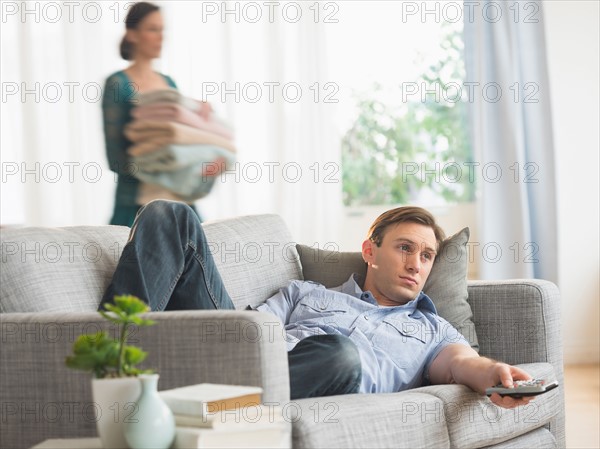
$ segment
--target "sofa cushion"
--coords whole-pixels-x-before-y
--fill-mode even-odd
[[[474,324],[472,320],[472,311],[468,301],[467,277],[468,257],[467,245],[469,237],[469,228],[465,228],[454,235],[446,239],[440,247],[430,274],[424,286],[423,290],[433,301],[440,316],[449,322],[467,338],[473,348],[478,351],[479,345]],[[329,288],[340,285],[347,280],[351,273],[357,273],[363,280],[366,274],[366,265],[363,260],[360,252],[339,252],[316,249],[303,245],[297,245],[298,251],[305,279],[314,281],[322,284]]]
[[[2,267],[0,274],[0,313],[28,312],[76,312],[95,311],[111,278],[129,233],[129,228],[120,226],[80,226],[76,227],[50,228],[35,227],[2,229],[0,250]]]
[[[470,235],[470,231],[468,227],[444,240],[434,263],[430,274],[424,286],[424,292],[432,298],[439,314],[453,325],[470,343],[473,348],[478,352],[479,344],[473,320],[473,313],[468,300],[468,284],[467,280],[468,262],[468,250],[467,245]]]
[[[256,306],[263,302],[292,280],[302,279],[302,272],[298,254],[290,233],[281,217],[272,214],[245,216],[205,223],[203,226],[211,252],[227,290],[237,309],[244,309],[247,305]]]
[[[556,449],[559,447],[553,434],[545,427],[542,427],[510,440],[506,441],[486,447],[485,449],[521,449],[525,448],[530,449]]]
[[[545,425],[555,416],[561,411],[561,395],[558,388],[537,397],[527,405],[511,409],[507,409],[496,406],[485,396],[480,395],[464,385],[435,385],[411,390],[414,392],[425,393],[439,398],[443,404],[442,414],[448,429],[451,447],[470,448],[485,447],[505,441],[527,433]],[[552,365],[548,363],[535,363],[518,365],[532,376],[553,380],[555,376]]]
[[[442,402],[436,397],[413,390],[399,393],[377,394],[357,394],[300,399],[285,406],[286,418],[292,422],[293,447],[298,448],[438,448],[451,447],[448,438],[448,429],[440,413],[443,408]]]

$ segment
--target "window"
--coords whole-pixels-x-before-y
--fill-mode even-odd
[[[466,118],[468,96],[464,95],[465,73],[463,55],[462,21],[451,23],[433,15],[407,15],[402,2],[343,2],[340,11],[340,20],[336,27],[327,27],[331,71],[340,82],[339,133],[341,149],[344,206],[394,205],[416,203],[427,207],[474,201],[475,193],[474,175],[469,171],[472,156]]]

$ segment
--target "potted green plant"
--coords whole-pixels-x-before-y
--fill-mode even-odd
[[[148,305],[135,296],[128,295],[116,296],[114,298],[114,304],[105,304],[105,310],[99,312],[104,318],[118,326],[118,338],[111,338],[103,331],[92,334],[85,334],[78,337],[73,346],[73,355],[66,357],[66,364],[69,368],[87,371],[93,374],[92,385],[92,394],[95,408],[98,433],[104,448],[123,448],[128,446],[124,436],[122,424],[135,415],[135,402],[141,394],[141,387],[137,376],[141,374],[151,374],[153,370],[142,370],[135,367],[147,357],[147,353],[138,347],[126,343],[132,326],[148,326],[156,323],[152,320],[141,318],[141,314],[150,311]]]
[[[116,296],[114,298],[114,304],[104,304],[106,311],[98,311],[104,318],[120,327],[118,339],[109,338],[104,330],[93,334],[85,334],[78,337],[73,346],[73,355],[66,358],[66,365],[70,368],[92,372],[97,379],[112,378],[119,378],[152,372],[152,370],[141,370],[135,367],[147,357],[147,353],[135,346],[127,345],[128,334],[132,325],[141,326],[148,326],[156,323],[151,320],[143,318],[139,315],[150,311],[149,306],[138,298],[130,295]]]

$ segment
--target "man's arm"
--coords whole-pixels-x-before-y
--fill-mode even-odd
[[[433,384],[448,384],[453,383],[465,385],[481,394],[485,394],[486,388],[494,386],[500,383],[509,388],[513,386],[513,380],[527,380],[531,378],[529,374],[516,367],[480,356],[470,347],[459,344],[450,344],[442,350],[432,362],[429,369],[429,378]],[[534,398],[528,397],[517,399],[508,396],[502,397],[495,393],[490,398],[493,403],[505,408],[512,408],[526,404]]]

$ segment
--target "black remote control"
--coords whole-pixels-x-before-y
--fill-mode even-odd
[[[514,388],[509,388],[505,387],[501,384],[486,389],[486,395],[491,396],[493,393],[497,393],[502,396],[508,396],[516,398],[539,395],[551,390],[559,386],[558,381],[548,381],[544,379],[529,379],[531,380],[515,381],[514,384]]]

